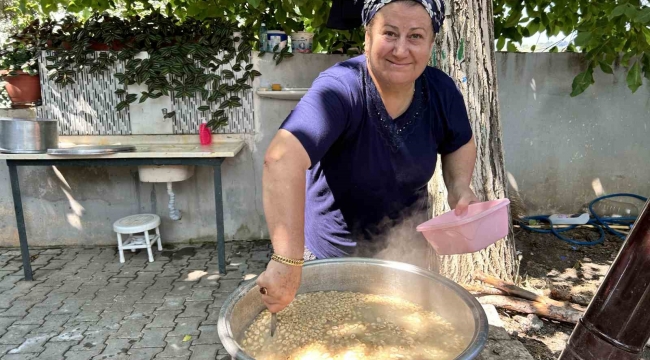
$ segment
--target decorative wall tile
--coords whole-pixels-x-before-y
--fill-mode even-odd
[[[75,80],[75,84],[61,86],[47,79],[46,58],[50,53],[43,52],[40,58],[39,66],[42,90],[42,106],[38,108],[37,116],[58,120],[60,135],[131,135],[131,122],[128,108],[118,112],[115,109],[121,98],[113,92],[123,87],[113,75],[117,72],[124,72],[124,62],[118,61],[106,71],[98,74],[90,74],[86,71],[78,71]],[[209,120],[211,112],[218,109],[218,105],[211,105],[211,111],[199,112],[198,107],[205,104],[200,96],[196,98],[177,99],[172,96],[169,111],[175,111],[173,134],[198,134],[200,124],[204,117]],[[254,132],[253,93],[251,89],[238,94],[241,99],[242,107],[225,111],[230,121],[228,125],[218,130],[217,133],[250,133]],[[233,63],[224,65],[217,72],[224,69],[232,69]],[[234,80],[222,80],[222,83],[234,84]],[[208,89],[212,90],[212,85],[208,84]],[[241,75],[243,71],[235,74]]]

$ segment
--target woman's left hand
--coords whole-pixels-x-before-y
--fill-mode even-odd
[[[473,203],[476,203],[480,201],[471,189],[467,185],[459,188],[449,189],[448,194],[448,202],[451,208],[455,210],[455,214],[458,216],[464,214],[467,210],[468,206]]]

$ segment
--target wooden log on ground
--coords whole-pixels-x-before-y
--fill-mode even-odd
[[[462,286],[468,291],[471,293],[485,295],[507,295],[509,294],[505,292],[496,288],[478,284],[463,284]]]
[[[491,276],[481,272],[475,272],[475,279],[493,286],[509,294],[525,299],[559,307],[562,307],[568,305],[564,302],[558,301],[542,295],[539,295],[510,283]]]
[[[485,295],[483,296],[477,296],[477,300],[482,304],[489,304],[497,307],[522,313],[533,314],[550,319],[572,324],[576,324],[583,314],[584,313],[571,307],[564,306],[560,307],[555,306],[508,296],[490,295]]]

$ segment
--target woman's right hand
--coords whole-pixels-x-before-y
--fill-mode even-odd
[[[302,267],[283,264],[276,261],[271,260],[268,265],[265,271],[258,276],[256,282],[260,289],[266,288],[266,295],[262,294],[262,300],[271,313],[275,313],[279,312],[288,306],[294,299],[297,293],[301,280]]]

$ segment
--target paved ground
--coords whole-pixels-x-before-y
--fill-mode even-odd
[[[184,359],[230,359],[218,339],[216,327],[219,310],[224,301],[243,279],[259,274],[265,267],[270,256],[269,242],[239,242],[227,244],[229,274],[225,276],[218,275],[216,250],[213,245],[189,246],[154,253],[155,262],[148,263],[145,252],[125,253],[126,263],[119,264],[116,248],[72,248],[31,250],[35,281],[23,282],[22,265],[19,249],[0,249],[0,359],[159,359],[163,358]],[[505,330],[491,327],[490,342],[480,357],[484,359],[533,359],[526,353],[516,352],[524,347],[517,340],[511,340]]]

